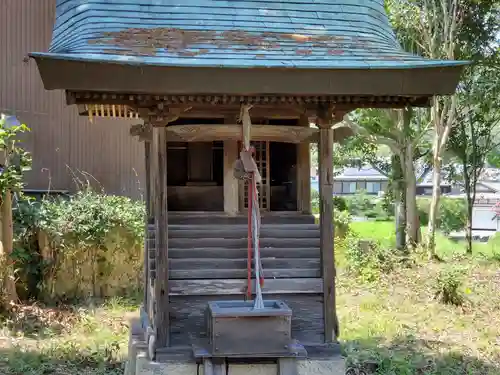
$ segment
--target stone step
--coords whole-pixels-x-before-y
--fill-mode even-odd
[[[246,259],[247,255],[247,248],[221,248],[214,247],[210,248],[169,248],[169,259],[194,259],[198,258],[237,259]],[[266,258],[320,258],[320,251],[319,247],[310,247],[308,248],[261,248],[261,257]]]

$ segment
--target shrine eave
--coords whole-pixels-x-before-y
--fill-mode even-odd
[[[161,94],[184,95],[188,94],[227,95],[382,95],[430,97],[436,95],[449,95],[455,92],[462,71],[467,62],[430,60],[423,59],[409,62],[403,61],[385,61],[381,64],[369,63],[354,65],[333,59],[329,59],[323,63],[316,61],[310,64],[303,60],[296,66],[274,65],[256,60],[243,66],[231,66],[222,60],[219,62],[200,59],[190,59],[190,64],[177,65],[170,58],[168,64],[148,57],[134,58],[125,58],[121,56],[99,55],[75,55],[48,53],[31,53],[31,57],[36,60],[46,90],[62,89],[76,91],[111,92],[137,94]]]

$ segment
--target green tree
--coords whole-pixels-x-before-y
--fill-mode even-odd
[[[485,163],[488,155],[499,146],[500,108],[500,62],[497,55],[492,57],[468,69],[465,75],[457,96],[457,119],[455,128],[450,137],[448,148],[453,153],[460,164],[463,185],[466,194],[467,210],[467,224],[466,228],[467,252],[472,253],[472,215],[476,194],[476,185],[484,169]]]
[[[423,121],[425,116],[414,116],[414,112],[420,110],[411,108],[385,110],[373,109],[358,111],[344,121],[357,132],[359,138],[365,143],[370,143],[387,146],[395,157],[386,159],[385,166],[385,173],[393,182],[396,207],[401,207],[397,210],[398,218],[397,230],[402,230],[403,213],[400,212],[404,204],[404,219],[408,245],[414,247],[420,240],[420,230],[416,201],[416,180],[415,161],[423,156],[421,149],[426,135],[430,129],[430,121]]]
[[[415,52],[426,57],[434,59],[464,59],[475,60],[488,50],[498,31],[498,5],[497,0],[388,0],[386,4],[391,20],[400,39],[412,47]],[[457,118],[457,95],[449,97],[437,97],[433,98],[429,116],[433,130],[432,150],[433,154],[433,197],[430,210],[430,215],[426,243],[430,257],[435,257],[435,232],[439,205],[443,155],[447,147],[447,142]]]
[[[29,155],[20,145],[19,134],[27,131],[28,129],[25,125],[19,124],[15,118],[0,113],[0,183],[1,217],[2,222],[1,231],[2,235],[0,247],[0,284],[1,288],[0,301],[3,306],[8,308],[9,304],[18,300],[16,289],[15,278],[15,271],[11,256],[13,249],[12,192],[20,192],[23,186],[23,173],[31,167],[31,159]]]

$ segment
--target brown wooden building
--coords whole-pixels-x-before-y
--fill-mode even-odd
[[[149,217],[143,324],[150,345],[149,356],[165,364],[161,373],[169,374],[171,362],[204,360],[205,375],[211,375],[212,365],[233,360],[257,361],[265,357],[278,358],[281,364],[291,358],[308,357],[301,367],[304,374],[340,374],[310,360],[338,355],[339,328],[336,313],[333,238],[333,142],[342,138],[341,129],[336,127],[348,112],[361,107],[387,107],[428,106],[431,96],[453,94],[462,69],[463,62],[426,60],[402,51],[388,23],[382,0],[361,2],[332,0],[312,1],[257,0],[235,1],[206,0],[59,0],[49,53],[32,53],[47,90],[66,89],[66,100],[84,116],[123,117],[131,114],[145,121],[130,128],[138,143],[143,140]],[[248,183],[237,178],[243,172],[234,166],[239,157],[261,177],[258,202],[263,224],[259,239],[265,279],[264,293],[269,305],[259,312],[244,301],[248,289],[254,290],[247,247],[249,231],[248,225]],[[319,143],[320,225],[315,225],[311,211],[309,142]],[[253,159],[247,155],[251,142],[256,150]],[[293,368],[279,373],[297,374]]]
[[[27,189],[44,190],[74,190],[76,186],[74,180],[76,176],[83,181],[86,173],[88,178],[95,186],[100,185],[106,192],[140,198],[144,191],[144,149],[129,134],[130,125],[138,122],[130,120],[97,118],[91,123],[87,117],[79,116],[77,108],[67,106],[64,90],[45,91],[35,63],[27,58],[28,53],[34,51],[46,51],[50,44],[55,17],[56,0],[2,0],[0,7],[0,112],[8,112],[14,114],[33,130],[27,136],[26,146],[33,155],[33,171],[27,175]]]

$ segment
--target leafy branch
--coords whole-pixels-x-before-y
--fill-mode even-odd
[[[30,130],[25,124],[12,124],[8,117],[2,114],[0,117],[0,193],[3,198],[8,191],[19,192],[23,189],[23,174],[31,169],[31,155],[21,147],[21,141],[19,135]]]

